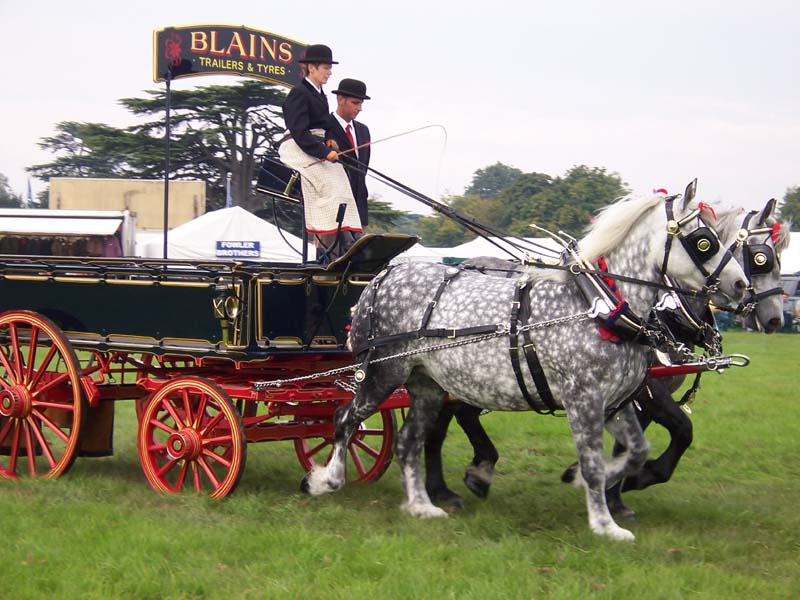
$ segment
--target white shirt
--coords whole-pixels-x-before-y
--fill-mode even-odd
[[[358,141],[353,121],[349,122],[345,121],[337,112],[332,113],[341,126],[345,132],[348,125],[350,126],[350,129],[356,149],[358,145]],[[356,158],[358,157],[358,149],[353,152]]]
[[[318,93],[322,94],[322,88],[314,83],[310,78],[306,77],[305,79]]]

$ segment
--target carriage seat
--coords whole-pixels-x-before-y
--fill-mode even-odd
[[[299,182],[300,176],[297,171],[287,166],[274,157],[263,156],[256,185],[256,190],[261,193],[297,204],[301,204],[303,199]]]

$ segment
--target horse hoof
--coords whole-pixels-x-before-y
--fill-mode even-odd
[[[436,504],[442,505],[445,510],[449,512],[455,512],[464,509],[465,505],[464,500],[457,494],[448,489],[442,490],[444,491],[434,493],[428,491],[429,496],[431,501]]]
[[[606,528],[601,534],[613,540],[617,541],[634,542],[635,538],[634,534],[630,531],[615,525],[611,527]]]
[[[578,469],[578,463],[573,463],[562,473],[561,477],[561,481],[565,483],[574,483]]]
[[[442,509],[430,504],[414,503],[416,504],[404,504],[401,508],[411,516],[424,519],[433,518],[447,518],[448,516],[447,512]]]
[[[620,504],[613,506],[609,506],[609,510],[615,519],[628,520],[634,520],[636,516],[636,512],[625,504]]]
[[[479,498],[486,499],[489,493],[490,484],[479,478],[467,473],[464,477],[463,481],[468,489]]]

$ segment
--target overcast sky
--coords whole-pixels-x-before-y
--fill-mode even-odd
[[[223,23],[262,29],[304,42],[330,44],[336,61],[328,91],[344,76],[365,80],[370,97],[360,118],[377,139],[431,124],[442,126],[375,145],[372,166],[434,198],[463,192],[475,170],[500,161],[523,170],[559,175],[581,163],[619,173],[634,191],[646,192],[657,186],[680,192],[690,179],[699,177],[699,198],[755,207],[800,183],[800,4],[797,0],[652,2],[634,1],[471,1],[336,2],[294,1],[222,2],[218,0],[109,2],[85,0],[30,2],[0,0],[4,79],[0,115],[0,169],[17,193],[27,190],[25,167],[53,159],[36,146],[63,119],[129,126],[133,119],[116,101],[163,85],[152,82],[152,30],[175,25]],[[176,89],[237,81],[232,77],[198,77],[173,82]],[[373,183],[370,190],[406,210],[426,210]],[[34,193],[45,186],[33,179]]]

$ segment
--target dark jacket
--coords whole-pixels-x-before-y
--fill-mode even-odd
[[[368,225],[368,211],[367,204],[368,192],[366,184],[366,175],[372,148],[368,145],[359,149],[357,158],[353,152],[340,156],[340,160],[344,165],[358,210],[360,219],[363,226]],[[334,115],[330,113],[327,128],[327,138],[337,141],[340,151],[344,151],[352,148],[346,133]],[[371,140],[369,130],[367,126],[357,121],[353,121],[356,143],[361,146]]]
[[[283,104],[284,121],[294,140],[303,151],[316,158],[323,159],[331,150],[325,146],[324,141],[312,135],[309,129],[328,129],[330,116],[327,98],[324,94],[318,93],[306,79],[292,89],[287,96]]]

